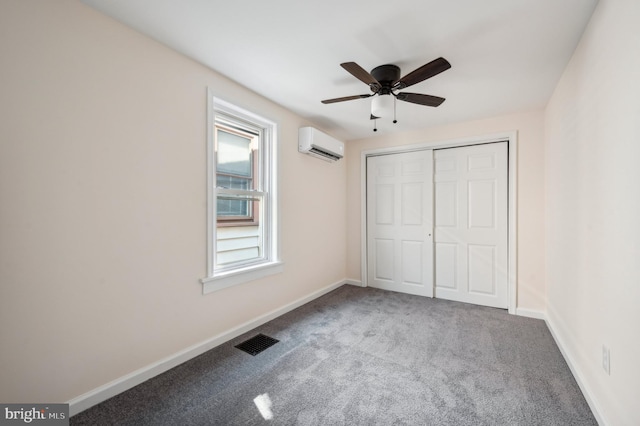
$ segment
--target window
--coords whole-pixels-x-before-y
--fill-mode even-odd
[[[277,226],[276,172],[276,145],[277,127],[275,123],[215,97],[209,89],[208,117],[208,277],[202,280],[204,294],[282,271],[282,265],[279,260]]]

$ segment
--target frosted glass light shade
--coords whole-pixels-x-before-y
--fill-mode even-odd
[[[393,96],[389,95],[377,95],[372,99],[371,108],[371,115],[382,118],[387,117],[391,117],[393,114]]]

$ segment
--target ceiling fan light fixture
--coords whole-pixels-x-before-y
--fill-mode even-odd
[[[380,95],[373,97],[371,105],[371,115],[381,118],[386,118],[393,117],[394,109],[394,99],[392,95]]]
[[[369,73],[355,62],[347,62],[340,64],[344,69],[359,80],[368,85],[372,93],[322,100],[321,103],[328,104],[372,97],[371,108],[371,120],[374,120],[374,131],[377,131],[376,122],[378,118],[388,118],[393,117],[393,123],[397,123],[395,100],[433,107],[439,106],[446,99],[437,96],[427,95],[418,93],[400,92],[399,91],[428,79],[449,69],[452,65],[445,59],[440,57],[418,68],[401,78],[400,69],[397,65],[390,64],[382,65],[375,68]]]

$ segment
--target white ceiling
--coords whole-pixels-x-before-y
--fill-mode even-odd
[[[545,106],[595,7],[597,0],[395,0],[387,2],[351,0],[81,0],[86,4],[200,62],[317,124],[336,137],[346,140],[372,136],[373,122],[369,120],[371,98],[324,105],[322,99],[370,93],[369,87],[338,66],[343,62],[355,62],[368,71],[379,65],[390,63],[400,66],[403,75],[441,55],[452,64],[453,68],[406,90],[444,97],[446,101],[436,108],[401,102],[397,104],[398,124],[392,124],[390,119],[378,120],[378,135],[540,108]]]

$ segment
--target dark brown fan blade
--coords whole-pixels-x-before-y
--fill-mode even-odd
[[[445,98],[429,95],[414,93],[408,93],[404,92],[402,93],[398,93],[396,97],[398,100],[429,106],[436,107],[442,104],[445,100]]]
[[[357,95],[338,98],[329,99],[320,101],[324,104],[327,104],[346,101],[364,98],[367,98],[373,95],[371,94],[364,94],[362,95]]]
[[[361,67],[355,62],[348,62],[340,64],[343,68],[355,77],[361,81],[367,84],[371,87],[374,92],[377,92],[382,85],[368,72]]]
[[[403,77],[394,84],[394,89],[400,90],[423,81],[451,68],[451,64],[444,58],[440,57],[420,67]]]

